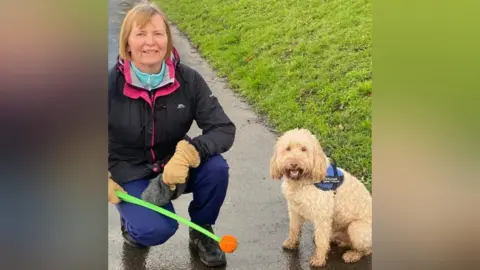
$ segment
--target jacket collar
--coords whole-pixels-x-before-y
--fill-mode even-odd
[[[121,59],[120,57],[117,57],[117,66],[119,70],[125,77],[125,84],[123,90],[124,95],[133,99],[143,98],[151,107],[157,97],[168,95],[177,90],[180,85],[175,76],[176,68],[180,62],[180,58],[178,52],[175,48],[172,48],[172,54],[165,60],[166,68],[164,76],[160,84],[155,88],[150,91],[144,87],[133,71],[130,66],[130,61]],[[150,92],[155,93],[151,96]]]

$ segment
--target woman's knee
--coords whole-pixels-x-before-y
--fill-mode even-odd
[[[132,228],[129,233],[139,244],[146,246],[154,246],[163,244],[175,234],[178,228],[178,222],[171,220],[166,220],[165,222],[151,223],[146,224]]]
[[[224,184],[228,183],[229,173],[229,166],[226,160],[221,155],[217,155],[210,158],[205,165],[205,170],[208,171],[208,174],[214,176],[216,182],[220,181],[226,183]]]

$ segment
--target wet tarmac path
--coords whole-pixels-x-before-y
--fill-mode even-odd
[[[246,104],[232,94],[224,80],[217,77],[215,73],[189,43],[187,39],[173,26],[174,43],[180,54],[181,61],[200,72],[222,104],[228,114],[237,126],[237,136],[233,148],[224,155],[230,165],[230,180],[228,193],[215,228],[216,235],[232,234],[236,236],[240,245],[235,253],[227,255],[228,265],[223,269],[244,270],[292,269],[290,270],[312,269],[308,263],[314,247],[313,241],[312,226],[308,224],[304,227],[299,252],[287,252],[280,248],[288,233],[288,219],[285,201],[280,191],[280,181],[270,180],[268,166],[276,136],[261,121]],[[109,226],[108,230],[109,270],[161,270],[207,269],[188,248],[188,227],[180,223],[177,233],[164,245],[153,247],[146,251],[133,249],[124,244],[120,232],[119,215],[115,208],[109,204]],[[125,14],[135,1],[109,0],[109,48],[108,63],[109,67],[113,65],[117,56],[120,25]],[[326,267],[318,269],[363,270],[371,269],[371,256],[363,259],[355,264],[345,264],[341,259],[343,250],[333,246]],[[188,219],[188,205],[193,196],[189,194],[179,198],[174,204],[177,214]],[[194,136],[200,133],[195,124],[189,134]]]

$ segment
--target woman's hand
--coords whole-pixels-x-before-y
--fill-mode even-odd
[[[181,184],[185,183],[190,168],[195,168],[199,166],[200,162],[200,158],[198,153],[193,145],[184,140],[182,140],[177,144],[176,151],[172,158],[169,161],[164,168],[163,177],[164,183],[168,184],[173,191],[172,185],[173,186],[176,184]]]
[[[112,203],[113,204],[117,204],[121,202],[116,193],[117,190],[126,193],[122,187],[115,182],[109,177],[108,178],[108,202]]]

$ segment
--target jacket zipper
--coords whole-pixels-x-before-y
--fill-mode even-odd
[[[156,160],[156,159],[153,147],[154,145],[155,126],[154,111],[155,105],[155,101],[153,93],[150,91],[149,90],[149,95],[152,102],[151,108],[152,112],[151,111],[152,124],[152,128],[151,145],[150,150],[153,162],[152,162],[153,164]],[[144,90],[145,92],[145,89],[143,89],[127,82],[128,85],[137,89]]]
[[[155,127],[155,120],[154,115],[155,101],[154,96],[152,92],[150,92],[150,97],[152,101],[152,105],[151,109],[152,113],[152,128],[151,145],[151,153],[153,162],[151,163],[155,163],[155,155],[153,147],[154,147],[154,143]]]

